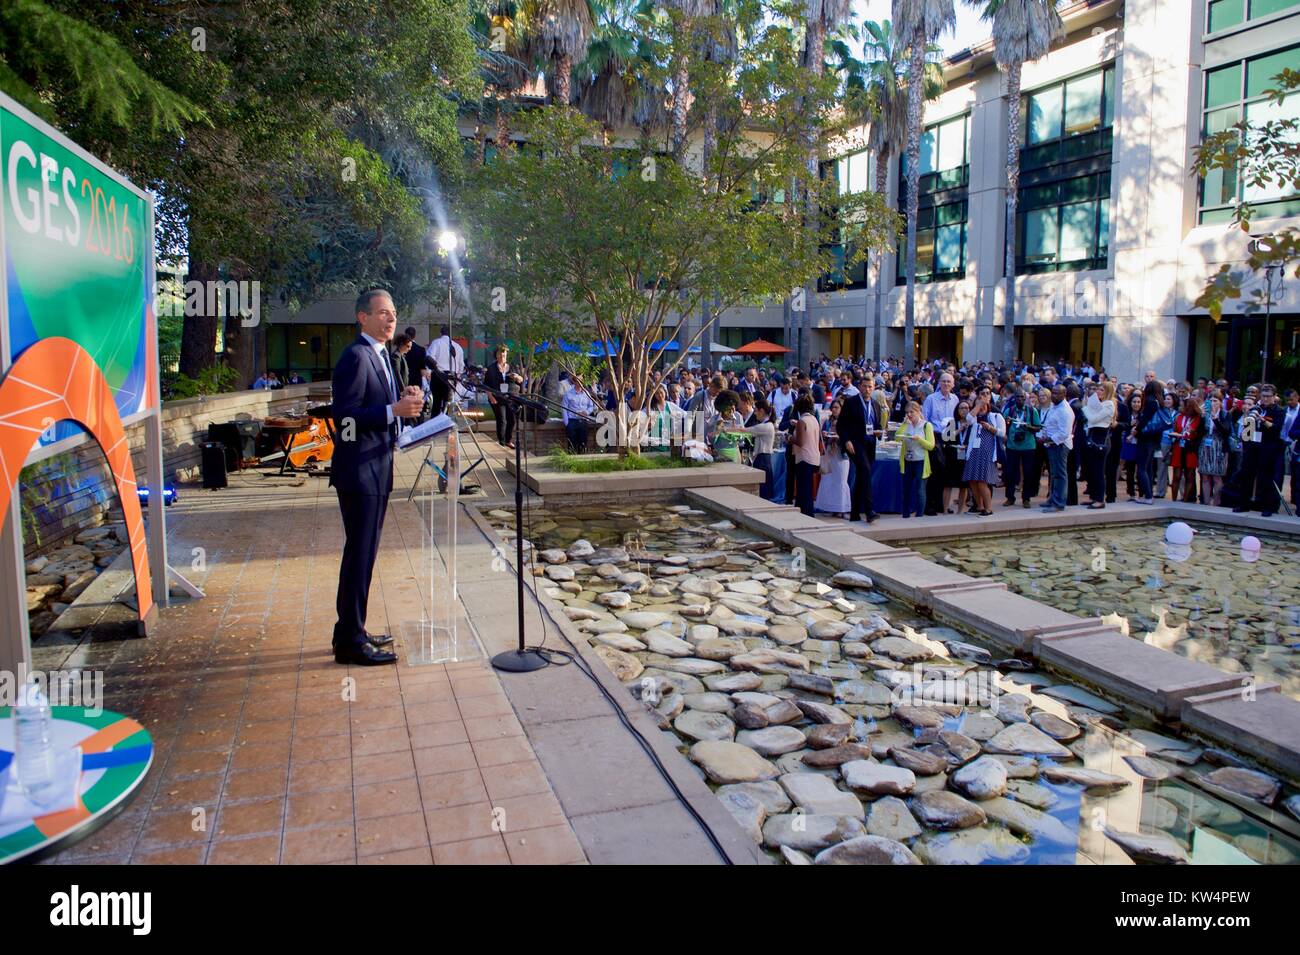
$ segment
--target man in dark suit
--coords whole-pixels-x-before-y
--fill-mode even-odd
[[[416,416],[423,404],[419,388],[400,390],[385,349],[396,328],[396,311],[390,294],[382,290],[368,290],[358,297],[355,311],[361,334],[343,353],[333,373],[333,410],[338,438],[331,467],[330,483],[337,491],[346,536],[340,568],[333,646],[336,662],[369,665],[394,663],[395,653],[379,648],[392,643],[392,636],[368,635],[365,628],[368,595],[393,476],[393,451],[402,418]]]
[[[878,419],[878,407],[870,396],[863,396],[855,382],[841,389],[838,398],[842,405],[836,428],[844,452],[853,461],[854,477],[851,493],[850,521],[858,521],[864,517],[869,522],[874,522],[878,516],[873,507],[871,483],[877,433],[883,426]]]

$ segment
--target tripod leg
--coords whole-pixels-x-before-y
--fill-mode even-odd
[[[466,424],[469,435],[479,457],[483,459],[485,455],[479,443],[471,421],[464,417],[459,401],[453,396],[448,405],[448,411],[454,416],[458,416]],[[489,472],[497,486],[501,497],[505,496],[504,487],[489,462]]]
[[[426,453],[415,478],[408,493],[407,502],[411,502],[416,489],[425,467],[431,465],[430,456],[432,452],[432,446],[426,452]]]

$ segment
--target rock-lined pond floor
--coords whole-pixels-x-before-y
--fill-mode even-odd
[[[1167,554],[1163,536],[1169,521],[1105,527],[908,543],[919,554],[972,576],[985,576],[1006,582],[1012,590],[1057,608],[1085,616],[1108,616],[1135,638],[1232,673],[1253,673],[1264,681],[1277,682],[1285,694],[1300,700],[1300,541],[1199,523],[1189,552]],[[1243,559],[1241,539],[1253,533],[1262,545],[1256,562]]]
[[[533,507],[525,534],[539,588],[555,599],[605,663],[649,709],[747,833],[776,857],[792,863],[962,864],[1184,862],[1300,862],[1300,799],[1292,787],[1225,753],[1137,722],[1107,700],[990,650],[966,635],[924,619],[875,590],[869,577],[807,563],[802,555],[687,505],[646,503],[631,511],[599,506]],[[487,515],[505,539],[513,541],[513,513],[493,509]]]

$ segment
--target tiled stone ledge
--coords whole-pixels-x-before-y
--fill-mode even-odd
[[[652,494],[670,494],[690,488],[725,487],[757,489],[764,481],[763,471],[742,465],[726,462],[690,467],[590,474],[574,474],[551,470],[544,458],[530,457],[525,466],[524,483],[529,490],[552,502],[570,500],[582,495],[597,495],[608,500],[615,496]],[[509,474],[514,475],[514,460],[512,456],[505,461]]]

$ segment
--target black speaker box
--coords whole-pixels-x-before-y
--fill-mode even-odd
[[[227,452],[225,446],[218,442],[209,442],[202,445],[201,456],[201,469],[203,488],[208,489],[220,489],[228,486]]]

